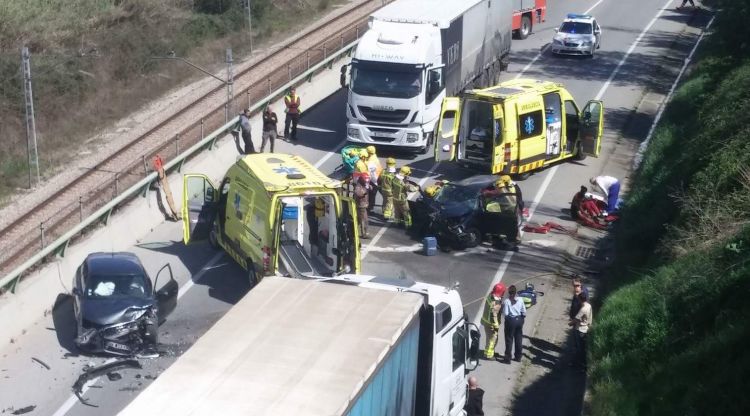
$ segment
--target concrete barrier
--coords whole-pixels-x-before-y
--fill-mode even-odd
[[[145,198],[138,197],[111,215],[108,225],[98,228],[67,248],[64,258],[59,258],[35,271],[18,283],[15,293],[7,293],[0,297],[0,326],[3,336],[0,343],[11,342],[24,334],[24,330],[51,311],[58,293],[70,293],[73,277],[76,269],[89,253],[99,251],[126,251],[165,220],[158,207],[157,192],[149,191]],[[230,165],[236,161],[238,154],[235,143],[231,136],[227,135],[219,141],[213,150],[203,152],[184,164],[181,172],[200,172],[219,182]],[[312,81],[297,85],[297,93],[307,111],[339,89],[339,66],[349,62],[349,57],[334,62],[332,69],[327,69],[314,76]],[[167,176],[176,204],[182,205],[182,173],[173,172]],[[259,149],[262,127],[261,113],[251,117],[254,142]],[[272,103],[272,107],[279,117],[279,128],[283,130],[283,98]],[[286,144],[277,139],[275,151],[285,152]]]

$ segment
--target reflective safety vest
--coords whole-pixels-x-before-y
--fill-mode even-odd
[[[325,202],[320,198],[316,198],[314,204],[314,214],[316,218],[320,218],[324,216],[326,211]]]
[[[287,95],[284,97],[284,101],[286,108],[286,112],[290,114],[301,114],[300,101],[300,96],[296,95]]]
[[[388,195],[392,195],[393,188],[393,184],[396,178],[394,173],[385,171],[382,175],[381,180],[380,189],[382,193]]]
[[[482,323],[488,325],[493,325],[500,326],[500,306],[498,302],[494,298],[491,293],[486,297],[483,314],[481,320]]]
[[[407,201],[408,193],[408,186],[405,182],[405,178],[401,178],[396,175],[392,181],[392,190],[394,201]]]

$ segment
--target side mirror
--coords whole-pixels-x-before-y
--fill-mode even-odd
[[[559,32],[559,28],[555,28],[553,29],[555,33],[558,33]]]
[[[348,86],[347,77],[347,73],[349,65],[348,64],[346,65],[342,65],[340,69],[340,84],[342,88],[347,88]]]

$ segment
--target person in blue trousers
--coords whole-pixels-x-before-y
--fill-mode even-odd
[[[611,176],[601,175],[590,178],[590,183],[599,189],[604,194],[607,199],[607,211],[610,212],[616,211],[618,204],[620,189],[620,184],[617,178]]]

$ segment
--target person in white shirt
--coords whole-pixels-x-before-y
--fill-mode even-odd
[[[503,314],[505,318],[504,334],[505,338],[505,347],[504,363],[510,363],[511,356],[511,352],[514,352],[514,361],[520,361],[522,354],[523,326],[526,313],[526,308],[523,300],[516,296],[517,290],[515,286],[511,285],[508,289],[508,293],[509,297],[503,301]]]
[[[586,369],[586,338],[593,320],[592,306],[588,301],[588,292],[583,291],[578,294],[578,298],[580,303],[580,308],[573,319],[570,321],[569,325],[574,327],[574,337],[575,355],[571,365],[579,368],[584,372]]]
[[[612,212],[616,210],[620,191],[620,184],[617,178],[611,176],[602,175],[590,178],[590,183],[599,189],[607,198],[607,211]]]

